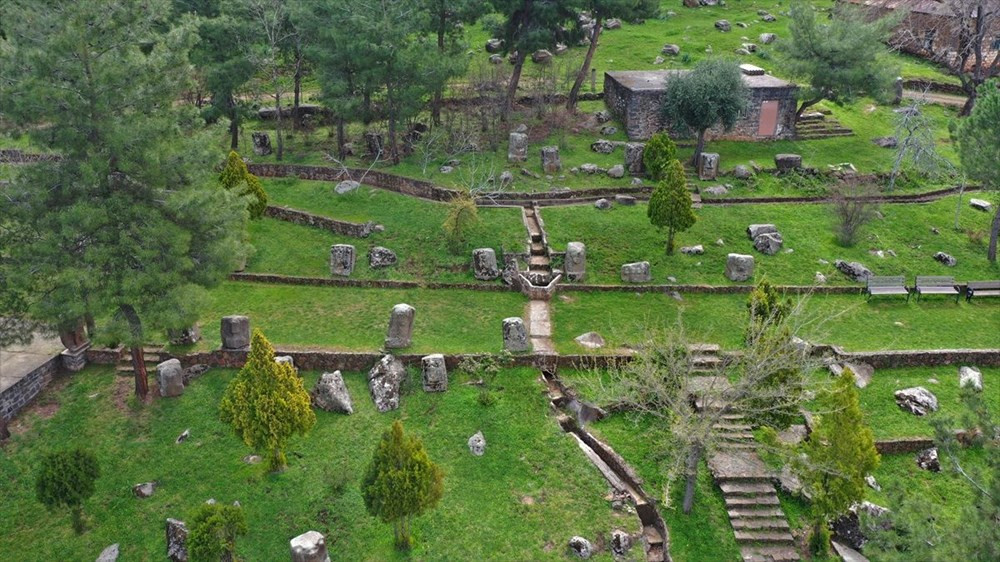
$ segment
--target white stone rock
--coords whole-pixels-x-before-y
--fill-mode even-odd
[[[476,456],[483,456],[487,445],[485,438],[481,431],[479,431],[468,439],[468,447],[471,453]]]
[[[981,371],[975,367],[963,366],[959,369],[959,387],[963,388],[970,385],[975,391],[983,391],[983,377]]]
[[[290,546],[292,562],[330,562],[330,558],[328,554],[324,536],[320,533],[316,531],[309,531],[290,540]]]

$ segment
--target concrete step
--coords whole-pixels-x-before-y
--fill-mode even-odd
[[[545,255],[545,246],[540,243],[533,243],[530,248],[531,252],[531,255]]]
[[[752,426],[745,424],[727,423],[721,422],[713,425],[713,429],[717,431],[724,432],[747,432],[752,431]]]
[[[721,438],[732,441],[753,441],[754,437],[752,433],[748,432],[726,431],[718,431],[717,434]]]
[[[664,542],[663,538],[659,531],[653,526],[645,526],[643,529],[643,537],[650,546],[658,545],[662,545]]]
[[[794,545],[794,538],[789,532],[775,531],[752,531],[734,530],[734,532],[737,542],[766,543],[772,543]]]
[[[720,484],[720,488],[724,494],[729,495],[740,496],[766,494],[772,494],[775,492],[773,484],[762,482],[731,482],[727,481]]]
[[[688,352],[693,354],[708,355],[718,354],[721,350],[721,346],[717,344],[705,343],[696,343],[687,345]]]
[[[691,356],[691,360],[694,365],[711,366],[719,365],[722,361],[722,359],[716,356],[712,355],[697,354]]]
[[[829,138],[833,138],[854,136],[854,132],[833,132],[829,133],[823,132],[825,133],[808,133],[800,135],[796,135],[796,139],[801,140],[817,140]]]
[[[724,499],[727,508],[757,506],[779,506],[780,502],[772,490],[772,495],[758,496],[725,496]]]
[[[768,518],[779,517],[784,517],[784,513],[779,507],[767,506],[762,507],[744,506],[727,508],[728,516],[732,519]]]
[[[747,545],[741,547],[741,555],[744,562],[788,562],[797,561],[801,559],[796,549],[792,546],[768,545]]]
[[[735,530],[751,531],[770,530],[788,530],[790,527],[786,519],[782,517],[755,517],[753,518],[737,518],[731,519],[731,524]]]
[[[536,256],[534,255],[529,257],[528,263],[529,265],[529,269],[534,268],[548,268],[550,264],[550,259],[546,256]]]
[[[542,243],[542,235],[539,233],[531,233],[530,238],[532,243]]]
[[[719,448],[725,450],[757,450],[757,444],[752,442],[740,441],[725,441],[720,443],[719,444]]]
[[[741,421],[745,420],[745,417],[741,414],[733,413],[723,415],[721,419],[726,420],[732,423],[732,422]]]

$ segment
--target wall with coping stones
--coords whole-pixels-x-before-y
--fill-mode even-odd
[[[44,389],[59,372],[61,365],[61,356],[57,355],[25,376],[0,394],[0,417],[9,420],[13,418]]]
[[[360,288],[406,289],[420,288],[431,289],[447,289],[468,290],[488,292],[505,292],[517,290],[513,287],[497,283],[430,283],[411,281],[379,280],[345,279],[289,276],[277,274],[265,274],[238,272],[230,274],[230,279],[236,281],[311,286],[351,287]]]
[[[375,229],[377,223],[369,222],[361,224],[333,219],[285,207],[268,206],[265,211],[265,216],[288,222],[324,229],[334,233],[357,238],[367,238]]]
[[[349,168],[337,168],[318,166],[279,164],[266,164],[254,163],[248,165],[249,171],[259,177],[284,177],[291,176],[307,180],[335,182],[347,180],[362,181],[369,185],[403,194],[436,201],[446,202],[458,196],[461,192],[436,186],[428,182],[373,170],[364,170]]]

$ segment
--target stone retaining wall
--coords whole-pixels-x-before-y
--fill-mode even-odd
[[[59,372],[61,364],[61,355],[55,356],[23,377],[17,382],[0,393],[0,418],[11,420],[46,387]]]
[[[25,163],[32,163],[44,161],[53,161],[61,159],[60,155],[52,154],[27,153],[18,149],[0,149],[0,163],[18,164]]]
[[[286,207],[268,206],[265,211],[265,216],[292,223],[320,228],[334,233],[357,238],[367,238],[375,229],[377,223],[369,222],[361,224],[333,219]]]
[[[944,350],[899,350],[864,352],[846,352],[834,346],[836,353],[842,361],[862,362],[872,365],[876,370],[880,369],[914,367],[930,367],[959,365],[972,365],[980,367],[1000,367],[1000,349],[966,349]]]
[[[296,177],[307,180],[334,182],[349,180],[359,181],[372,186],[402,194],[430,200],[446,202],[458,196],[461,192],[436,186],[428,182],[373,170],[365,170],[350,168],[339,168],[316,166],[284,164],[253,163],[248,165],[249,171],[259,177]]]
[[[612,292],[649,293],[667,293],[676,291],[682,294],[686,293],[703,294],[743,294],[748,293],[753,289],[753,285],[605,285],[582,284],[567,283],[559,286],[559,290],[567,292],[582,292],[589,293]],[[864,287],[857,286],[800,286],[778,285],[776,289],[782,292],[798,294],[863,294]]]
[[[934,441],[932,438],[912,437],[914,438],[903,438],[897,439],[876,441],[875,446],[879,453],[883,455],[888,454],[897,454],[917,452],[934,446]]]
[[[238,272],[230,274],[230,279],[235,281],[310,286],[349,287],[360,288],[403,289],[423,288],[428,289],[451,289],[490,292],[505,292],[517,290],[513,287],[497,283],[430,283],[411,281],[347,279],[289,276],[277,274],[269,274]]]

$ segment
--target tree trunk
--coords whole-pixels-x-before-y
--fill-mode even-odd
[[[998,240],[998,236],[1000,236],[1000,206],[999,204],[991,226],[990,239],[988,250],[988,260],[992,263],[996,263],[997,258]]]
[[[977,91],[974,87],[968,94],[967,100],[960,111],[959,116],[961,117],[965,117],[969,116],[971,112],[974,107],[977,100]]]
[[[503,122],[507,122],[509,116],[513,109],[520,77],[526,57],[524,53],[518,51],[515,61],[514,68],[508,86],[506,98],[503,110],[501,116]]]
[[[301,98],[302,62],[302,56],[301,51],[297,45],[295,51],[296,62],[295,63],[295,69],[293,77],[293,108],[292,112],[293,124],[293,129],[298,130],[301,125],[301,116],[299,111]]]
[[[815,99],[806,100],[802,102],[795,115],[796,122],[797,122],[804,110],[812,106],[821,101],[824,98],[813,98]]]
[[[700,442],[692,445],[687,458],[685,470],[686,484],[684,497],[682,507],[684,513],[689,514],[693,507],[694,498],[697,481],[697,471],[702,452],[702,447]]]
[[[238,105],[231,93],[227,102],[229,109],[230,126],[229,129],[231,137],[231,150],[236,151],[238,148],[240,123],[239,116]]]
[[[389,145],[390,156],[393,164],[399,164],[399,156],[397,144],[396,117],[394,112],[390,111],[388,122]]]
[[[593,56],[596,50],[599,38],[602,28],[602,17],[598,15],[594,21],[595,24],[592,32],[591,41],[582,66],[577,75],[576,79],[568,97],[566,108],[570,111],[575,111],[580,91],[589,71]]]
[[[705,129],[698,132],[696,148],[694,153],[692,157],[691,164],[697,169],[700,156],[704,148],[705,142]]]
[[[435,88],[431,105],[431,110],[432,124],[438,127],[441,123],[440,113],[443,100],[443,95],[444,83]],[[445,44],[444,40],[445,34],[445,27],[447,22],[445,11],[440,11],[437,32],[437,41],[439,52],[445,58]]]
[[[281,104],[281,98],[280,91],[275,91],[276,109],[276,142],[277,146],[276,159],[278,161],[282,161],[283,157],[282,115]]]
[[[672,255],[674,252],[674,243],[675,231],[672,229],[668,229],[668,237],[666,251],[667,255]]]
[[[141,321],[135,309],[130,305],[121,305],[119,310],[128,323],[131,334],[130,352],[135,379],[135,393],[138,398],[142,400],[146,399],[148,392],[148,375],[145,366],[143,348],[143,335]]]
[[[343,117],[338,117],[337,122],[337,135],[338,157],[342,161],[346,158],[345,141],[345,123]]]
[[[10,433],[8,429],[8,423],[6,419],[0,414],[0,442],[10,437]]]

